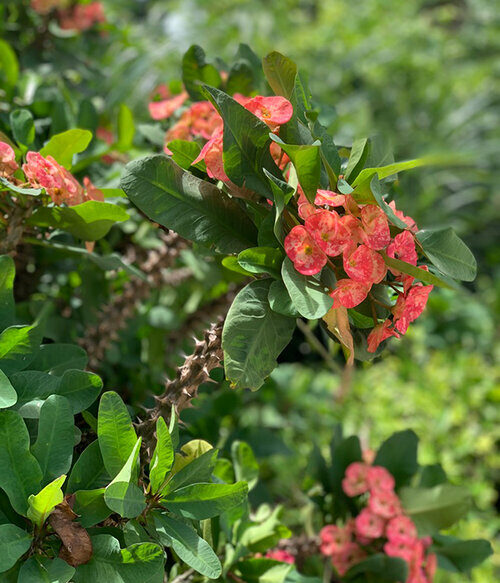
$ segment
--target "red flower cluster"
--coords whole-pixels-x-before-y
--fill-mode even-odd
[[[396,215],[408,225],[408,229],[391,238],[389,223],[385,212],[376,204],[358,205],[351,195],[343,195],[324,190],[318,190],[313,205],[307,200],[299,186],[298,212],[305,224],[294,226],[284,240],[285,250],[297,271],[305,275],[313,275],[319,273],[327,263],[329,257],[342,259],[342,270],[346,277],[340,277],[331,295],[334,300],[333,308],[354,308],[365,300],[373,286],[381,283],[386,278],[387,268],[380,251],[385,250],[388,256],[416,266],[418,257],[413,233],[416,229],[415,221],[396,209],[392,201],[391,206]],[[398,336],[406,332],[408,325],[422,313],[432,286],[424,286],[419,283],[414,284],[414,278],[390,268],[395,284],[400,284],[402,289],[392,310],[393,319],[377,325],[368,337],[368,350],[373,353],[382,341],[391,336]]]
[[[383,552],[389,556],[403,558],[409,565],[409,575],[406,583],[432,583],[437,564],[436,555],[426,552],[431,542],[430,538],[419,538],[414,522],[405,515],[398,497],[394,490],[395,483],[392,475],[382,466],[371,466],[365,463],[356,462],[347,467],[341,486],[348,497],[363,496],[364,506],[358,515],[343,526],[328,525],[323,528],[320,534],[321,544],[320,549],[322,554],[331,558],[333,564],[339,575],[343,575],[353,566],[374,553]]]
[[[58,15],[60,28],[66,30],[71,30],[84,31],[90,29],[94,24],[106,22],[103,6],[101,2],[92,2],[88,4],[77,4],[74,6],[65,10],[60,10]]]
[[[88,200],[104,201],[104,194],[93,185],[88,177],[84,177],[84,186],[82,187],[69,171],[62,166],[51,156],[43,157],[40,153],[29,151],[26,156],[26,163],[21,166],[29,185],[34,188],[44,188],[55,204],[59,205],[64,203],[70,206],[82,203]],[[16,182],[22,182],[11,176],[19,167],[15,159],[14,150],[6,143],[0,141],[0,176],[8,177]]]
[[[265,557],[268,558],[285,563],[294,564],[295,562],[295,557],[290,553],[284,550],[278,549],[271,549],[266,553]]]

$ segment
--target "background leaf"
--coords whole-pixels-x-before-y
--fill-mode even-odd
[[[71,129],[52,136],[45,146],[40,150],[40,154],[45,157],[49,155],[53,157],[56,161],[67,169],[71,169],[73,158],[74,155],[85,150],[92,139],[92,132],[82,129]]]

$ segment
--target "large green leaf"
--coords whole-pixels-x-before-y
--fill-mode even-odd
[[[358,176],[361,171],[368,156],[370,145],[369,139],[363,138],[353,142],[347,166],[345,170],[345,181],[351,182]]]
[[[291,97],[295,86],[295,81],[297,74],[297,65],[290,59],[277,51],[273,51],[264,57],[262,61],[262,65],[264,73],[269,84],[276,95],[280,95],[288,99]]]
[[[180,235],[199,243],[212,244],[222,253],[233,253],[254,245],[256,240],[256,229],[237,202],[226,195],[214,185],[186,172],[171,159],[161,155],[154,155],[132,162],[127,166],[121,180],[121,186],[133,203],[154,221],[176,232]]]
[[[85,350],[76,344],[52,343],[42,345],[31,364],[32,369],[49,373],[53,375],[59,376],[69,369],[77,369],[82,370],[86,367],[88,360]]]
[[[138,476],[138,461],[142,439],[138,438],[132,451],[123,467],[106,489],[104,496],[105,501],[108,507],[119,514],[124,518],[134,518],[140,515],[146,506],[144,494],[137,484]]]
[[[168,142],[167,147],[172,153],[172,159],[180,166],[187,171],[192,165],[193,161],[197,158],[201,151],[201,147],[197,142],[177,139]],[[194,165],[194,166],[206,172],[206,166],[203,160]]]
[[[66,475],[62,475],[47,485],[36,495],[33,494],[28,497],[28,505],[27,516],[34,524],[40,528],[53,510],[59,504],[63,502],[63,497],[62,486],[66,478]]]
[[[95,241],[105,236],[116,222],[126,221],[129,217],[128,213],[121,207],[112,203],[90,200],[83,203],[69,207],[54,206],[37,208],[27,222],[32,225],[43,227],[51,227],[67,231],[77,238],[87,241]]]
[[[299,182],[308,200],[313,204],[319,184],[320,180],[321,165],[320,142],[308,145],[296,145],[286,144],[278,137],[273,134],[270,134],[271,139],[278,144],[290,158],[296,170]]]
[[[400,487],[407,484],[418,470],[418,463],[417,459],[418,449],[418,436],[411,430],[406,430],[395,433],[382,443],[377,453],[373,464],[385,467],[394,477],[396,482],[396,487]]]
[[[9,256],[3,254],[0,258],[0,331],[14,323],[15,313],[15,307],[13,291],[13,284],[15,276],[15,265],[13,259]]]
[[[155,513],[154,516],[156,528],[156,532],[162,544],[166,546],[171,546],[174,551],[179,557],[183,561],[199,573],[211,579],[216,579],[221,575],[222,569],[221,564],[219,559],[208,543],[203,539],[199,537],[193,527],[177,519],[171,517],[164,513]]]
[[[437,268],[443,273],[453,278],[464,281],[474,281],[477,271],[477,264],[473,254],[463,241],[457,236],[452,227],[438,229],[427,229],[419,231],[416,236],[421,245],[426,255]]]
[[[400,497],[405,511],[414,521],[421,536],[434,534],[443,529],[448,528],[464,516],[470,508],[470,497],[466,489],[448,484],[442,484],[431,488],[403,488],[400,492]]]
[[[151,461],[149,475],[152,494],[160,492],[164,484],[166,477],[172,466],[174,459],[174,451],[169,430],[163,418],[159,416],[156,426],[156,437],[157,441]]]
[[[273,174],[280,176],[279,170],[272,159],[269,148],[270,144],[269,129],[267,125],[225,93],[212,87],[204,86],[207,96],[217,108],[224,121],[223,156],[225,172],[231,181],[238,185],[253,190],[266,197],[272,194],[269,185],[263,173],[263,168],[267,169]]]
[[[252,282],[239,292],[232,305],[226,318],[222,338],[222,344],[224,351],[224,362],[226,375],[234,387],[258,389],[276,366],[276,359],[291,339],[295,326],[295,320],[272,311],[268,301],[269,288],[272,280],[266,279]]]
[[[20,514],[25,515],[28,507],[27,501],[29,496],[39,491],[42,477],[42,472],[36,459],[29,451],[30,441],[28,431],[22,418],[16,411],[6,410],[0,412],[0,486],[6,493],[15,511]]]
[[[282,270],[282,278],[294,305],[300,314],[307,319],[317,319],[322,317],[329,311],[333,304],[333,299],[324,291],[324,286],[314,279],[303,275],[297,272],[290,260],[287,258],[283,261]]]
[[[70,403],[65,397],[58,395],[50,395],[41,407],[38,428],[38,437],[32,448],[32,453],[37,459],[43,472],[42,485],[46,484],[59,476],[67,473],[71,466],[73,450],[74,424],[73,412]]]
[[[30,364],[34,357],[39,346],[42,335],[40,327],[35,324],[27,326],[11,326],[5,329],[0,335],[0,368],[4,373],[8,375],[24,369]]]
[[[71,579],[76,570],[63,560],[58,558],[52,559],[38,555],[29,558],[21,567],[19,574],[18,583],[68,583]]]
[[[218,450],[212,448],[196,457],[179,469],[173,468],[172,471],[175,472],[169,479],[162,491],[162,495],[165,496],[169,493],[185,486],[198,482],[210,481],[217,460]],[[178,463],[176,458],[176,467]]]
[[[15,373],[11,375],[10,380],[18,396],[17,402],[14,407],[24,417],[38,419],[41,407],[48,396],[57,393],[60,383],[61,378],[47,373],[33,370],[27,370]]]
[[[112,536],[103,534],[92,537],[93,555],[91,559],[87,564],[78,566],[73,577],[74,583],[104,582],[109,583],[163,583],[164,571],[164,553],[161,547],[152,543],[141,543],[132,545],[124,549],[120,549],[119,541]]]
[[[125,464],[136,445],[137,439],[128,410],[122,400],[116,392],[110,391],[103,394],[99,405],[98,422],[98,439],[104,465],[111,477],[115,477],[120,471]]]
[[[259,475],[259,465],[252,449],[248,443],[241,441],[234,441],[231,446],[231,454],[233,462],[236,480],[239,481],[244,481],[248,483],[249,489],[252,489],[257,483]]]
[[[102,388],[102,380],[96,374],[81,370],[71,369],[64,372],[59,386],[56,393],[66,397],[72,406],[73,414],[76,414],[88,408],[97,398]]]
[[[92,134],[90,131],[81,129],[71,129],[64,132],[52,136],[46,145],[40,150],[40,154],[45,157],[49,155],[53,157],[57,162],[69,170],[72,165],[73,156],[85,150],[92,139]]]
[[[17,401],[18,396],[8,377],[0,369],[0,409],[8,408],[14,405]]]
[[[0,574],[10,569],[17,561],[29,548],[31,544],[32,538],[30,534],[24,530],[12,524],[4,524],[0,526],[0,546],[1,550],[0,557]]]
[[[198,101],[203,100],[204,96],[200,86],[203,84],[208,84],[217,87],[221,85],[221,78],[217,70],[213,65],[206,63],[205,53],[201,47],[197,45],[192,45],[184,55],[182,62],[182,80],[187,91],[193,100]]]
[[[27,147],[35,140],[35,127],[32,113],[27,109],[16,109],[10,112],[9,119],[13,135],[18,144]]]
[[[279,250],[271,247],[260,246],[258,247],[251,247],[239,253],[238,258],[238,263],[242,268],[251,273],[267,273],[277,278],[280,278],[280,272],[283,255]]]
[[[408,563],[401,558],[391,557],[381,553],[377,553],[361,561],[349,569],[345,576],[346,581],[356,581],[360,583],[364,583],[368,581],[375,583],[399,583],[407,580],[408,572]]]
[[[246,500],[248,488],[247,484],[243,482],[238,482],[234,484],[223,484],[199,483],[186,486],[168,494],[162,499],[162,504],[170,511],[185,518],[201,520],[217,516],[228,510],[240,504]]]
[[[487,541],[482,539],[470,540],[463,540],[453,537],[441,535],[434,535],[433,540],[434,544],[431,550],[437,554],[439,567],[448,571],[466,573],[481,563],[494,553],[491,544]]]
[[[346,511],[350,508],[351,502],[344,492],[342,486],[342,481],[345,476],[345,472],[348,466],[352,463],[362,461],[362,452],[360,442],[358,436],[351,436],[341,439],[332,439],[330,446],[331,456],[331,470],[327,470],[321,458],[317,461],[318,472],[325,488],[331,488],[334,495],[333,504],[335,518],[340,517],[345,517]]]
[[[93,526],[104,520],[112,514],[112,510],[107,506],[104,496],[105,492],[105,488],[100,488],[89,490],[78,490],[75,494],[73,511],[78,515],[78,521],[85,529]]]
[[[103,462],[102,456],[98,440],[93,442],[83,451],[73,467],[68,481],[67,488],[67,493],[73,493],[79,490],[89,490],[102,488],[109,483],[110,479]]]

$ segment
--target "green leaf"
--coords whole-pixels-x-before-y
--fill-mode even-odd
[[[270,134],[271,139],[280,145],[280,146],[290,158],[296,170],[299,182],[308,200],[313,203],[319,186],[321,169],[320,144],[316,143],[309,145],[294,145],[286,144],[278,137],[273,134]]]
[[[400,497],[405,511],[415,523],[421,536],[434,534],[443,529],[448,528],[465,516],[470,507],[470,498],[466,489],[448,484],[442,484],[431,488],[403,488],[400,492]]]
[[[162,495],[165,496],[170,492],[174,491],[182,487],[198,482],[206,482],[210,481],[217,460],[218,450],[212,448],[189,461],[187,464],[177,470],[178,462],[178,458],[172,470],[173,474],[166,484],[162,491]]]
[[[381,254],[387,266],[412,276],[424,283],[437,286],[448,289],[452,289],[449,284],[432,273],[403,261],[398,259],[389,257],[383,250]]]
[[[65,168],[70,169],[72,165],[73,156],[85,150],[92,139],[92,134],[90,131],[81,129],[71,129],[52,136],[46,145],[40,150],[40,154],[45,157],[50,155],[60,164]]]
[[[171,517],[163,513],[155,513],[154,516],[156,528],[156,532],[159,537],[161,543],[166,546],[172,546],[173,551],[178,555],[180,559],[199,573],[211,579],[216,579],[221,575],[222,569],[220,561],[210,546],[204,539],[200,538],[194,529],[187,524]]]
[[[214,185],[200,179],[185,171],[169,158],[162,155],[154,155],[128,164],[122,177],[121,186],[133,203],[154,221],[195,242],[206,244],[214,244],[221,253],[233,253],[254,245],[256,240],[256,229],[237,202],[226,195]]]
[[[25,369],[32,361],[38,348],[42,336],[42,332],[40,327],[35,324],[27,326],[12,326],[4,330],[0,335],[0,368],[5,374],[10,375],[15,372]]]
[[[98,375],[85,371],[71,369],[64,372],[59,386],[57,390],[57,394],[66,397],[72,406],[73,414],[76,414],[88,408],[97,398],[101,391],[103,383]]]
[[[63,501],[63,497],[62,486],[66,478],[66,475],[62,475],[44,487],[38,494],[29,496],[28,501],[28,505],[27,516],[34,524],[40,528],[57,505]]]
[[[293,318],[297,318],[300,314],[291,299],[288,291],[282,280],[276,280],[278,281],[273,281],[269,289],[268,299],[271,309],[279,314]]]
[[[280,277],[281,264],[283,260],[283,255],[279,250],[274,248],[261,246],[249,248],[239,253],[238,258],[238,263],[242,268],[251,273],[267,273],[276,278]]]
[[[116,392],[110,391],[103,394],[99,405],[98,422],[98,440],[104,464],[111,477],[115,477],[120,471],[129,458],[136,445],[137,439],[128,410],[122,400]]]
[[[231,446],[231,455],[233,462],[236,480],[247,482],[250,490],[257,484],[259,473],[259,466],[254,454],[254,453],[248,443],[241,441],[234,441]]]
[[[149,476],[151,487],[151,492],[155,494],[161,491],[167,475],[171,468],[174,460],[174,451],[170,434],[167,426],[163,418],[159,416],[156,426],[156,435],[157,443],[151,460]]]
[[[185,87],[191,98],[196,101],[204,100],[204,96],[201,89],[201,84],[207,84],[218,88],[221,84],[221,79],[217,70],[213,65],[206,63],[205,57],[205,53],[201,47],[197,45],[192,45],[184,55],[182,62],[182,79]]]
[[[8,90],[12,89],[16,86],[19,75],[19,64],[15,52],[7,42],[1,39],[0,40],[0,84]]]
[[[43,473],[42,484],[47,484],[57,477],[67,473],[71,466],[73,451],[74,420],[71,405],[65,397],[58,395],[50,395],[41,407],[38,428],[38,437],[32,448],[33,455],[37,458]]]
[[[29,496],[39,491],[42,474],[40,467],[36,459],[29,451],[30,441],[28,431],[22,418],[16,411],[6,410],[0,412],[0,488],[4,490],[8,496],[14,510],[19,514],[25,515],[28,507],[27,502]]]
[[[222,337],[222,344],[224,352],[224,361],[226,376],[235,388],[245,388],[258,389],[276,366],[276,359],[291,339],[295,326],[295,320],[274,312],[269,305],[268,297],[271,280],[266,279],[252,282],[240,291],[229,310],[224,326]]]
[[[466,573],[480,564],[493,554],[493,550],[491,544],[487,541],[482,539],[470,540],[462,540],[452,537],[440,535],[433,536],[434,544],[431,550],[437,554],[439,567],[448,571]]]
[[[335,517],[339,516],[344,517],[349,508],[350,500],[343,491],[342,485],[342,481],[345,475],[345,471],[351,463],[362,461],[362,452],[360,442],[358,436],[352,436],[339,440],[333,439],[330,445],[331,455],[331,471],[327,473],[325,479],[327,483],[323,485],[328,487],[328,483],[331,479],[331,489],[334,494],[334,503]],[[321,469],[323,464],[319,464]]]
[[[0,177],[0,183],[4,186],[9,190],[15,193],[31,196],[37,196],[42,193],[43,189],[27,188],[20,187],[14,184],[8,180],[4,177]]]
[[[224,120],[223,153],[224,169],[230,180],[239,186],[247,188],[267,197],[272,193],[263,172],[263,167],[280,177],[279,170],[272,159],[269,148],[270,144],[269,129],[267,125],[225,93],[212,87],[205,86],[204,88],[207,98],[211,100]]]
[[[397,216],[393,210],[385,201],[382,193],[381,184],[377,176],[373,176],[370,182],[369,194],[364,200],[369,203],[372,202],[376,202],[384,212],[390,221],[399,228],[404,230],[408,229],[408,225]],[[357,201],[361,202],[359,195],[360,194],[354,195]]]
[[[418,470],[418,463],[417,459],[418,447],[418,438],[412,430],[405,430],[395,433],[382,443],[375,458],[374,465],[379,465],[385,467],[394,477],[398,488],[408,483]]]
[[[314,138],[321,141],[320,151],[323,164],[327,172],[329,178],[330,188],[334,189],[341,170],[341,159],[336,146],[331,136],[328,132],[326,128],[322,126],[319,122],[315,122],[312,131]]]
[[[43,371],[55,376],[61,376],[66,371],[70,369],[77,369],[81,370],[86,367],[88,360],[86,352],[83,348],[75,344],[55,343],[42,345],[31,364],[31,368],[37,371]]]
[[[108,507],[125,518],[134,518],[140,515],[146,506],[144,494],[142,490],[137,486],[138,474],[138,461],[142,439],[138,438],[132,451],[124,466],[105,490],[104,498]]]
[[[253,274],[244,269],[239,265],[238,260],[236,256],[227,256],[222,259],[221,264],[227,269],[241,275],[249,276]]]
[[[424,252],[434,265],[443,273],[455,279],[466,281],[473,281],[477,273],[477,263],[472,253],[466,245],[456,234],[452,227],[439,229],[427,229],[419,231],[415,236],[422,246]]]
[[[15,319],[15,307],[13,289],[13,284],[15,276],[15,265],[13,260],[10,256],[2,255],[0,257],[0,330],[12,325]]]
[[[78,566],[73,577],[74,583],[104,582],[109,583],[163,583],[164,569],[164,553],[161,547],[152,543],[141,543],[132,545],[124,549],[120,549],[119,541],[110,535],[103,534],[92,537],[93,555],[91,559],[87,564]]]
[[[297,74],[297,65],[289,58],[274,50],[263,58],[262,65],[264,73],[269,84],[276,95],[280,95],[290,100],[295,86],[295,81]]]
[[[35,128],[33,116],[29,110],[25,109],[16,109],[10,112],[9,119],[14,139],[22,146],[29,146],[35,140]]]
[[[50,207],[37,207],[26,223],[42,227],[51,227],[67,231],[77,238],[87,241],[94,241],[104,237],[115,223],[126,221],[129,217],[128,213],[121,207],[112,203],[90,200],[83,203],[69,207],[54,206]]]
[[[40,410],[44,400],[52,394],[56,394],[60,383],[60,378],[44,372],[30,370],[17,372],[11,376],[10,380],[17,393],[18,397],[15,407],[24,418],[38,419],[40,414]]]
[[[237,562],[237,567],[245,583],[284,583],[289,573],[293,568],[290,564],[283,563],[267,558],[252,558]]]
[[[274,204],[275,218],[274,229],[274,233],[278,241],[283,244],[285,234],[282,222],[282,214],[286,205],[294,194],[294,190],[293,187],[285,182],[275,177],[264,168],[264,172],[269,181],[271,187]]]
[[[172,158],[176,164],[177,164],[187,171],[192,165],[193,161],[197,158],[201,151],[201,147],[197,142],[177,139],[168,142],[167,147],[172,153]],[[195,168],[198,168],[203,171],[206,171],[206,166],[203,160],[194,165]]]
[[[0,369],[0,409],[8,408],[12,406],[16,403],[18,398],[17,394],[8,377]]]
[[[10,569],[17,561],[30,547],[32,539],[31,534],[12,524],[4,524],[0,526],[0,547],[2,551],[0,554],[0,572],[4,572]]]
[[[231,65],[226,85],[226,92],[231,95],[238,93],[245,95],[251,95],[254,85],[254,76],[251,65],[245,60],[238,60]]]
[[[345,180],[351,183],[359,175],[368,156],[370,144],[368,138],[363,138],[354,141],[352,145],[351,151],[347,166],[345,170]]]
[[[420,478],[418,486],[424,488],[430,488],[441,484],[446,483],[447,479],[446,473],[440,464],[433,464],[421,468]]]
[[[298,273],[289,259],[285,258],[282,268],[282,277],[294,306],[301,315],[306,318],[311,320],[320,318],[326,314],[331,308],[333,304],[333,299],[325,292],[324,287],[317,281]]]
[[[73,467],[68,481],[67,488],[67,493],[73,493],[79,490],[89,490],[102,488],[109,483],[110,479],[103,462],[98,440],[93,442],[83,451]]]
[[[107,505],[104,496],[105,492],[104,488],[90,490],[80,490],[75,493],[74,512],[79,515],[78,522],[85,528],[89,528],[105,520],[113,511]]]
[[[63,560],[58,558],[52,559],[38,555],[29,558],[21,567],[19,574],[18,583],[68,583],[71,579],[76,570]]]
[[[242,503],[246,500],[248,488],[247,484],[243,482],[236,482],[238,483],[228,485],[224,484],[200,483],[189,485],[169,493],[161,501],[168,510],[182,517],[198,520],[203,520],[217,516],[228,510]]]
[[[381,553],[379,553],[366,558],[349,569],[345,576],[346,581],[359,581],[359,583],[364,583],[368,581],[375,583],[399,583],[407,580],[408,574],[408,563],[401,558],[391,557]]]
[[[118,138],[116,146],[119,149],[123,151],[127,151],[132,148],[134,135],[135,135],[135,126],[132,111],[124,104],[120,104],[117,123],[117,134]]]

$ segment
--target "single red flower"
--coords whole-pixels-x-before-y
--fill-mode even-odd
[[[293,114],[293,108],[291,103],[283,97],[279,96],[273,96],[267,97],[258,95],[244,104],[244,107],[269,126],[273,130],[289,121]]]
[[[341,254],[349,239],[349,233],[345,226],[340,222],[338,214],[334,211],[329,211],[323,210],[310,215],[305,221],[306,228],[313,237],[317,243],[328,256],[336,256]]]
[[[316,243],[305,227],[301,225],[296,225],[285,238],[284,245],[286,253],[293,263],[296,270],[305,275],[313,275],[320,272],[327,261],[327,257],[320,247]]]
[[[337,280],[335,289],[331,292],[330,296],[334,299],[333,308],[337,308],[342,306],[346,308],[353,308],[363,302],[366,298],[372,286],[349,279]]]
[[[374,250],[380,250],[384,248],[390,243],[391,239],[388,220],[385,214],[381,208],[375,205],[370,204],[365,206],[361,210],[361,219],[362,227],[361,236],[365,245]]]
[[[344,253],[343,259],[344,269],[347,275],[352,279],[369,285],[374,283],[378,283],[384,279],[387,269],[384,261],[380,254],[365,245],[360,245],[356,250],[349,254]]]

